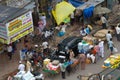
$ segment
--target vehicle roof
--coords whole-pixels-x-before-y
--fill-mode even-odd
[[[65,46],[69,46],[68,47],[78,39],[81,39],[82,41],[82,37],[72,36],[70,36],[66,38],[61,41],[60,42],[59,44],[65,47]]]
[[[59,44],[65,45],[78,37],[74,36],[71,36],[69,37],[68,37],[64,39],[62,41],[61,40]]]

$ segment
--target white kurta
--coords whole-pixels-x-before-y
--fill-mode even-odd
[[[100,52],[100,56],[103,57],[104,57],[104,41],[100,41],[102,42],[99,42]]]

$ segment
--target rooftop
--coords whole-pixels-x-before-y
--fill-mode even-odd
[[[23,14],[28,11],[28,10],[21,8],[17,8],[6,6],[0,5],[0,23],[6,23],[22,15]]]

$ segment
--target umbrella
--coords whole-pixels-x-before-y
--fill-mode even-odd
[[[97,7],[96,9],[95,7],[94,14],[106,14],[111,12],[111,10],[105,7]]]

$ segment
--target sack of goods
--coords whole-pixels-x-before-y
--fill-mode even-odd
[[[58,65],[59,63],[59,61],[57,60],[53,60],[52,63],[52,65]]]
[[[106,40],[106,35],[108,32],[109,30],[113,35],[113,30],[105,29],[103,29],[98,31],[94,34],[94,38],[95,37],[102,40]]]
[[[86,64],[90,64],[91,62],[91,61],[88,57],[86,60]]]

